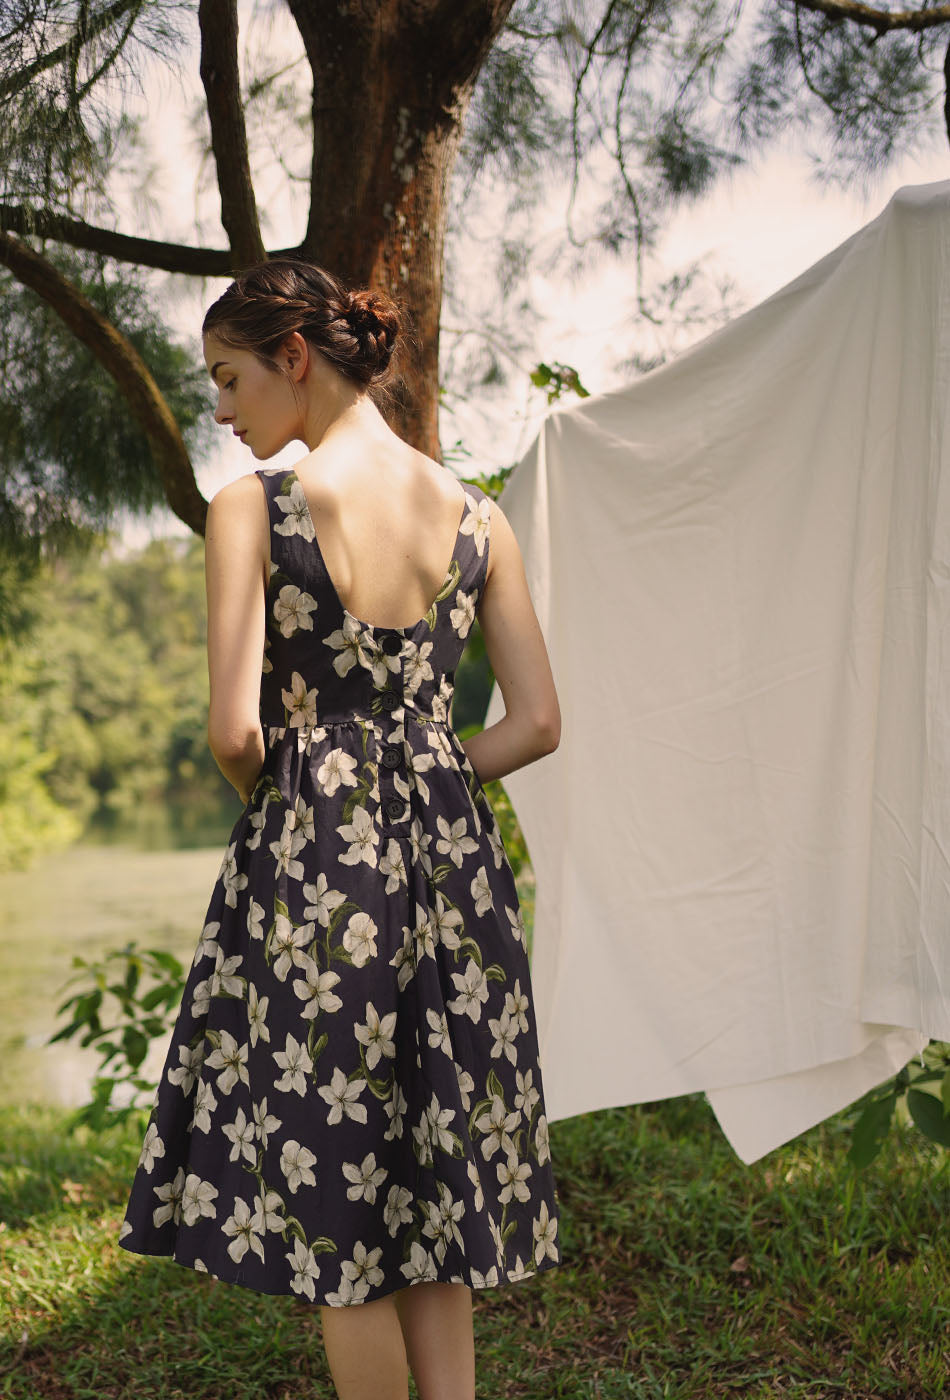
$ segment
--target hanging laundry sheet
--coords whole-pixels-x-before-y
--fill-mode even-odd
[[[908,1063],[930,1039],[950,1036],[950,181],[899,189],[880,215],[786,286],[676,359],[623,389],[557,408],[507,482],[499,502],[517,535],[558,690],[563,732],[556,752],[504,778],[537,874],[532,973],[548,1118],[704,1091],[736,1154],[748,1164],[850,1103]],[[496,684],[485,725],[505,713]]]

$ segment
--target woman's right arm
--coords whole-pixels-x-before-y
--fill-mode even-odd
[[[491,500],[489,566],[477,613],[491,669],[503,695],[506,713],[499,721],[465,740],[463,746],[483,785],[530,763],[557,748],[560,738],[561,718],[555,686],[545,643],[529,590],[521,552],[515,534],[499,505]]]

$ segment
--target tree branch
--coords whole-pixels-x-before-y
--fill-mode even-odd
[[[73,36],[63,44],[47,53],[42,53],[30,63],[9,76],[0,80],[0,100],[15,96],[42,72],[47,71],[65,61],[75,64],[82,47],[108,28],[112,23],[130,11],[136,11],[141,8],[142,0],[116,0],[78,26]]]
[[[82,221],[42,210],[35,210],[22,206],[0,204],[0,231],[52,239],[58,242],[144,267],[199,277],[229,277],[233,271],[232,254],[228,249],[212,249],[155,241],[89,225]],[[300,256],[304,253],[301,245],[274,251],[271,256]]]
[[[136,349],[59,270],[21,241],[0,232],[0,260],[22,284],[30,288],[54,309],[73,334],[92,351],[98,361],[116,382],[148,440],[155,468],[162,481],[167,499],[174,513],[196,533],[204,535],[207,502],[198,491],[188,451],[175,419],[149,369]]]
[[[246,129],[241,99],[238,54],[238,24],[236,0],[200,0],[198,14],[201,42],[200,75],[206,93],[212,145],[221,200],[221,215],[232,253],[232,272],[265,259],[250,171]]]
[[[821,13],[834,20],[846,20],[874,28],[880,34],[895,30],[905,30],[918,31],[950,22],[950,4],[936,5],[927,9],[895,11],[884,11],[856,0],[795,0],[795,9],[805,9]]]

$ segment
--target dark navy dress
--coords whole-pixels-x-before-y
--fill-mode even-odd
[[[231,833],[190,970],[118,1239],[131,1253],[165,1255],[223,1281],[328,1306],[357,1305],[423,1280],[462,1281],[475,1290],[513,1282],[561,1263],[558,1218],[523,921],[512,873],[489,801],[448,718],[455,672],[478,607],[488,563],[489,497],[468,483],[451,566],[429,613],[410,628],[378,628],[354,618],[341,604],[323,561],[306,497],[294,470],[259,469],[271,517],[271,554],[260,706],[267,756],[250,801]]]

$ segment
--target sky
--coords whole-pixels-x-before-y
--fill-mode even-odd
[[[670,217],[656,246],[651,275],[662,278],[699,260],[710,284],[729,279],[732,315],[740,314],[781,288],[879,214],[899,187],[950,179],[950,148],[940,145],[898,161],[863,190],[818,184],[807,156],[790,144],[776,145],[718,182],[703,198],[680,206]],[[668,359],[711,332],[712,327],[654,332],[637,311],[633,261],[629,257],[598,262],[586,275],[574,280],[531,274],[531,298],[547,312],[537,323],[527,321],[529,335],[503,392],[472,389],[467,401],[444,413],[439,427],[444,450],[461,439],[470,455],[454,464],[463,476],[516,463],[529,448],[548,410],[545,395],[530,384],[529,372],[541,359],[573,365],[586,389],[596,394],[621,387],[635,375],[621,363],[635,351],[648,355],[660,349]],[[201,95],[197,74],[184,68],[176,75],[162,68],[150,73],[141,104],[176,159],[157,162],[140,194],[119,211],[118,227],[168,239],[195,243],[195,215],[205,224],[202,242],[223,245],[214,192],[196,196],[198,161],[194,137],[185,120],[188,103]],[[167,318],[182,340],[199,354],[202,311],[227,283],[212,279],[183,293],[170,277],[165,285]],[[207,460],[195,466],[199,488],[208,499],[227,482],[262,465],[223,427]],[[287,202],[287,181],[261,180],[256,191],[274,243],[291,243],[298,235],[302,209]],[[126,553],[157,537],[187,537],[190,531],[164,508],[143,519],[120,518],[116,553]],[[466,248],[460,235],[462,284],[453,289],[477,323],[479,300],[486,283],[483,243]],[[549,201],[533,215],[533,225],[549,248],[564,237],[564,197],[555,184]],[[488,200],[478,206],[483,237],[504,214]],[[450,353],[457,319],[447,307],[443,313],[442,354]],[[266,465],[291,465],[306,453],[302,444],[293,444]],[[282,153],[294,155],[288,135]]]

